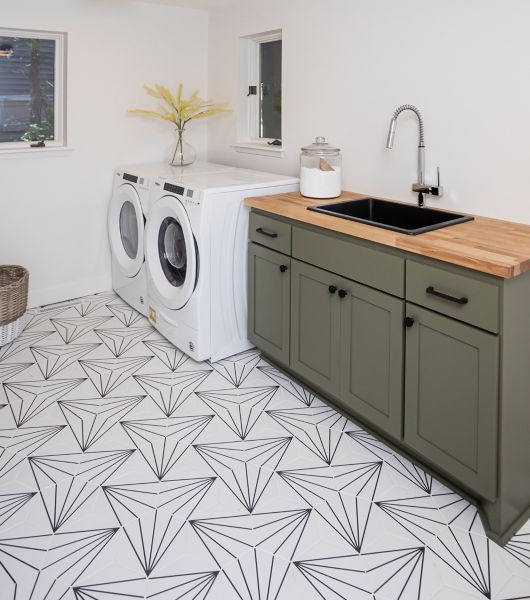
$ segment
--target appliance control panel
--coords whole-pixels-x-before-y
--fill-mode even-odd
[[[122,180],[136,185],[139,188],[144,189],[148,189],[150,181],[146,178],[129,173],[125,172],[117,172],[116,175],[118,177]]]

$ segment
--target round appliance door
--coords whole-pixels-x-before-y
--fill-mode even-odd
[[[175,196],[164,196],[155,202],[149,213],[146,229],[146,247],[147,265],[152,283],[156,293],[165,305],[171,309],[178,309],[183,307],[190,299],[195,288],[198,268],[198,259],[196,245],[188,216],[181,202]]]
[[[144,261],[144,218],[141,203],[136,189],[131,184],[123,184],[116,189],[111,201],[109,209],[109,233],[111,250],[123,274],[128,277],[133,277],[137,275]]]

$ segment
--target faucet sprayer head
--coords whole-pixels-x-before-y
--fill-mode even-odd
[[[388,149],[392,149],[394,141],[396,125],[396,117],[392,118],[392,119],[390,123],[387,140],[386,147]]]

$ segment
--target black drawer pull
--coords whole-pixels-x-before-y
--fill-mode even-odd
[[[285,272],[289,269],[288,268],[287,266],[282,264],[279,268],[280,272],[284,273]]]
[[[256,230],[256,232],[271,238],[276,238],[278,237],[278,233],[264,229],[260,227],[259,226]]]
[[[328,290],[330,294],[334,294],[336,293],[338,288],[334,285],[330,285],[328,288]]]
[[[341,289],[340,289],[338,293],[338,294],[341,299],[345,298],[348,294],[347,290]]]
[[[469,300],[467,297],[460,297],[460,298],[435,290],[434,286],[430,286],[426,288],[426,293],[458,304],[463,305],[467,304]]]

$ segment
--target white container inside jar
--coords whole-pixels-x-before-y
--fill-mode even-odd
[[[342,159],[339,148],[332,147],[326,142],[324,137],[317,137],[314,143],[302,148],[302,152],[300,158],[300,191],[303,196],[320,199],[325,198],[334,198],[340,196],[342,189]]]

